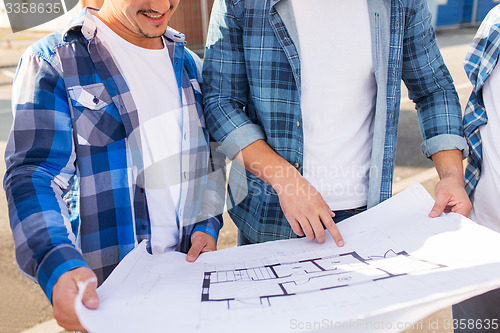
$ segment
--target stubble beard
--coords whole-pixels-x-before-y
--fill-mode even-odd
[[[166,30],[164,30],[161,34],[157,35],[152,35],[145,32],[140,28],[138,26],[138,31],[140,35],[144,37],[150,39],[154,39],[163,36]]]

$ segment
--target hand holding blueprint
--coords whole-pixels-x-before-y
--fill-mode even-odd
[[[330,237],[323,245],[303,239],[278,241],[235,248],[204,254],[194,263],[185,262],[185,254],[173,252],[154,256],[148,254],[144,242],[126,257],[98,290],[100,305],[97,310],[87,310],[78,299],[76,309],[81,322],[90,332],[218,332],[280,332],[325,330],[366,332],[380,330],[397,332],[407,328],[398,326],[398,322],[412,322],[444,307],[500,286],[500,235],[457,214],[452,213],[433,219],[427,216],[434,201],[421,185],[416,184],[373,209],[337,224],[345,240],[345,247],[338,248]]]

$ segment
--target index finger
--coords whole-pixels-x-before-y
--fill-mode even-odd
[[[336,244],[340,247],[344,246],[344,242],[343,238],[338,229],[331,215],[332,215],[329,210],[328,213],[321,213],[320,216],[322,222],[332,237]]]

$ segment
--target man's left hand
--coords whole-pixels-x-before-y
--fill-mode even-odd
[[[436,201],[429,215],[431,217],[437,217],[444,213],[454,212],[462,215],[468,217],[472,209],[472,205],[466,192],[463,185],[463,182],[459,182],[453,177],[444,177],[437,184],[435,190]]]
[[[462,159],[462,152],[459,150],[449,150],[441,151],[432,155],[432,158],[440,179],[435,188],[436,201],[429,215],[431,217],[438,217],[443,213],[454,212],[462,215],[468,217],[472,209],[472,204],[466,192],[464,185],[464,179]]]
[[[197,231],[191,235],[191,246],[186,258],[187,262],[194,262],[198,257],[202,253],[216,250],[216,241],[214,237],[204,232],[200,231]]]

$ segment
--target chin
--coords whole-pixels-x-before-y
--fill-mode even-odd
[[[140,30],[140,34],[144,37],[149,38],[157,38],[161,36],[165,33],[166,29],[166,28],[164,29],[152,29],[148,31],[149,30]]]

